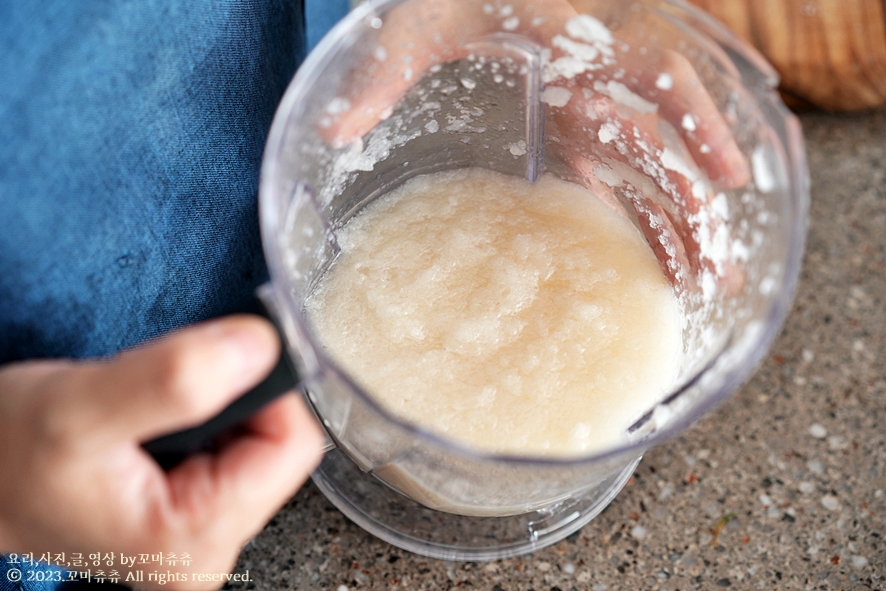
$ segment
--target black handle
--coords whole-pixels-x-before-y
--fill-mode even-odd
[[[253,313],[267,318],[274,324],[281,339],[281,354],[275,366],[262,382],[236,400],[217,415],[203,424],[157,438],[143,444],[143,448],[166,470],[171,469],[188,457],[198,452],[212,450],[217,439],[232,428],[241,424],[267,404],[294,388],[299,382],[298,376],[287,353],[281,330],[261,301],[256,297],[251,307],[243,312]]]

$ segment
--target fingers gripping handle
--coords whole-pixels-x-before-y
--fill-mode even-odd
[[[143,448],[153,457],[164,470],[169,470],[190,456],[198,452],[211,450],[219,437],[248,419],[267,404],[296,387],[299,381],[298,375],[283,345],[280,349],[280,355],[275,366],[262,382],[241,396],[217,415],[201,425],[159,437],[143,444]],[[255,297],[250,308],[242,311],[259,315],[273,322],[283,343],[282,332],[260,299]]]

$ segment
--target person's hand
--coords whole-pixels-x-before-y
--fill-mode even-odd
[[[170,567],[193,580],[169,583],[162,588],[204,589],[221,587],[221,582],[194,582],[194,573],[221,574],[231,572],[242,546],[253,537],[302,484],[319,461],[322,442],[319,428],[300,399],[290,393],[264,409],[215,454],[196,454],[166,474],[141,447],[140,442],[205,421],[261,379],[277,358],[280,344],[269,324],[255,316],[234,316],[182,329],[150,344],[99,362],[39,361],[16,363],[0,368],[0,552],[83,552],[112,552],[130,555],[186,552],[193,558],[189,567]]]
[[[556,37],[568,37],[568,23],[580,15],[568,0],[515,0],[505,3],[464,0],[417,0],[391,9],[385,18],[371,60],[360,67],[351,90],[350,108],[335,115],[327,134],[335,145],[345,145],[369,132],[431,67],[464,57],[469,53],[469,43],[490,34],[505,32],[523,36],[550,50],[549,64],[557,64],[559,59],[574,57]],[[741,187],[749,181],[749,169],[727,125],[688,59],[669,48],[660,52],[646,51],[644,23],[635,23],[612,32],[612,59],[592,64],[593,68],[568,79],[552,76],[548,86],[585,90],[584,99],[601,94],[595,83],[617,81],[638,95],[658,106],[657,116],[669,122],[684,141],[694,160],[711,179],[726,187]],[[666,48],[674,31],[656,30],[657,42]],[[684,126],[684,116],[691,114],[695,123],[690,127]]]
[[[623,192],[635,203],[639,223],[670,281],[681,289],[696,289],[699,276],[713,272],[718,284],[729,290],[742,280],[734,272],[710,261],[702,245],[710,242],[724,222],[711,205],[716,190],[740,188],[750,181],[750,168],[725,119],[687,58],[670,47],[680,46],[678,29],[649,22],[650,15],[634,15],[615,30],[608,30],[598,21],[580,15],[568,0],[516,0],[505,3],[452,0],[445,2],[418,0],[394,8],[385,16],[372,59],[356,72],[350,90],[349,109],[336,113],[323,133],[335,145],[343,145],[365,135],[384,118],[415,82],[434,66],[467,56],[472,42],[496,33],[511,33],[523,36],[548,51],[543,74],[547,107],[546,150],[569,165],[586,186],[595,185],[597,168],[641,171],[631,179],[619,173]],[[651,36],[660,52],[648,48]]]
[[[553,36],[561,32],[563,24],[577,13],[566,0],[517,0],[507,3],[507,8],[492,6],[498,2],[479,2],[475,0],[418,0],[395,7],[387,13],[373,52],[373,59],[359,67],[352,81],[350,108],[336,115],[325,133],[333,144],[344,145],[362,137],[375,127],[418,80],[432,67],[462,58],[470,53],[468,44],[492,33],[505,31],[524,36],[542,45],[549,45]],[[507,19],[515,25],[502,25]]]

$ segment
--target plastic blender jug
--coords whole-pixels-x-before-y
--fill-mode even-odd
[[[330,450],[312,478],[341,512],[375,535],[405,549],[444,559],[495,559],[529,552],[563,539],[597,515],[623,487],[645,450],[680,432],[738,388],[748,378],[781,328],[799,272],[805,232],[808,187],[800,127],[773,90],[777,78],[759,55],[701,12],[671,0],[554,1],[382,0],[361,4],[320,43],[293,80],[275,116],[264,159],[260,192],[261,233],[272,279],[262,292],[283,327],[290,353],[299,367],[303,388],[330,438]],[[304,302],[338,254],[337,232],[368,203],[419,174],[476,166],[534,181],[543,173],[585,186],[626,216],[646,238],[673,286],[685,319],[680,384],[632,427],[628,444],[577,458],[518,457],[474,451],[390,414],[326,353],[305,317]],[[730,142],[708,132],[725,128]]]

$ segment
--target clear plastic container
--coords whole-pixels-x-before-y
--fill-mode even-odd
[[[323,40],[302,66],[278,109],[266,148],[260,190],[261,232],[272,279],[263,294],[276,311],[304,380],[302,385],[332,443],[313,480],[340,510],[370,533],[409,551],[450,560],[486,560],[518,555],[555,543],[583,526],[609,504],[629,478],[644,451],[679,433],[733,392],[750,376],[777,334],[789,308],[800,267],[808,206],[808,183],[800,127],[773,90],[777,78],[761,57],[700,11],[671,0],[618,1],[473,2],[468,0],[379,0],[361,4]],[[324,352],[305,317],[303,301],[338,254],[337,231],[368,203],[416,175],[473,165],[533,180],[545,172],[588,187],[630,219],[645,236],[674,287],[686,321],[680,384],[631,428],[629,444],[578,458],[516,457],[475,452],[389,414]]]

